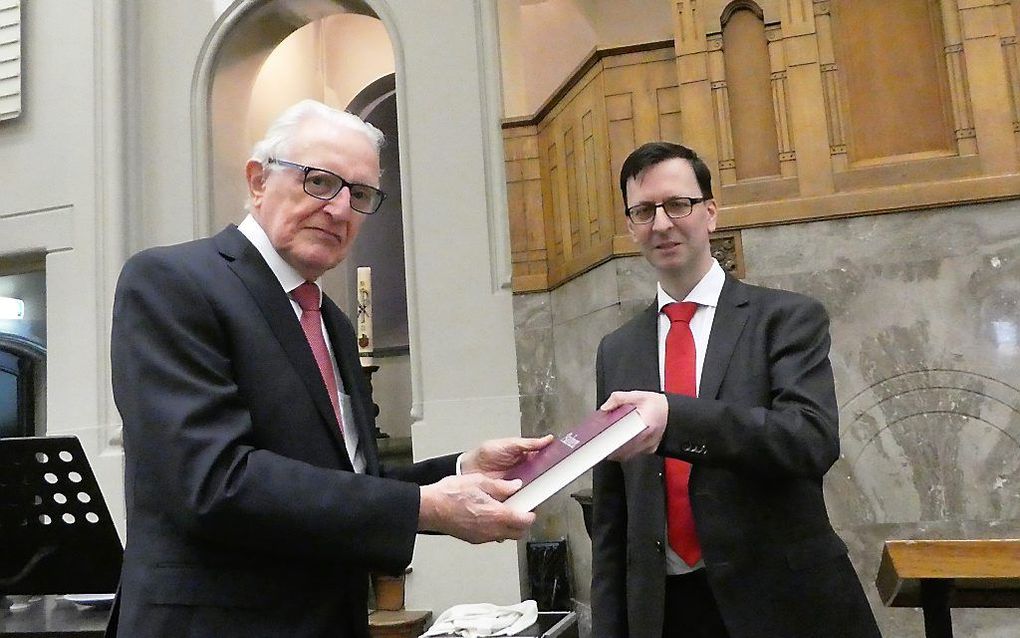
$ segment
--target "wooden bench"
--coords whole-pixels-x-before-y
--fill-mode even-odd
[[[1020,607],[1020,539],[962,540],[886,540],[876,583],[883,604],[893,607],[922,607],[926,638],[952,638],[951,608],[991,608]]]

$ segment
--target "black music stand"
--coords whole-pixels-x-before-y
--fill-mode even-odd
[[[8,594],[77,594],[114,592],[117,587],[123,554],[122,546],[98,484],[79,440],[72,436],[0,439],[0,598]]]

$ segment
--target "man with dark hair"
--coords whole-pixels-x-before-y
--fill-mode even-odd
[[[820,303],[803,295],[747,285],[724,273],[710,252],[709,237],[718,222],[709,169],[691,149],[673,143],[655,142],[638,147],[624,162],[620,176],[629,232],[659,276],[657,299],[651,306],[601,341],[596,362],[597,398],[607,410],[622,404],[636,405],[649,428],[594,470],[592,615],[599,638],[709,637],[714,638],[874,638],[880,634],[843,542],[830,526],[823,499],[822,477],[838,457],[838,418],[830,363],[827,313]]]

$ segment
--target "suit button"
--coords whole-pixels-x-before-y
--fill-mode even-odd
[[[663,543],[660,539],[655,541],[655,546],[656,548],[660,553],[663,552]]]
[[[660,480],[664,478],[664,473],[660,471],[659,473],[658,471],[658,477]]]

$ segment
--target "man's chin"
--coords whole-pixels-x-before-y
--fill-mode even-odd
[[[660,251],[656,250],[650,255],[645,255],[650,264],[658,270],[673,271],[684,267],[687,261],[679,251]]]
[[[300,263],[292,264],[307,280],[313,281],[341,263],[346,255],[345,253],[335,253],[328,256],[313,256],[300,260]]]

